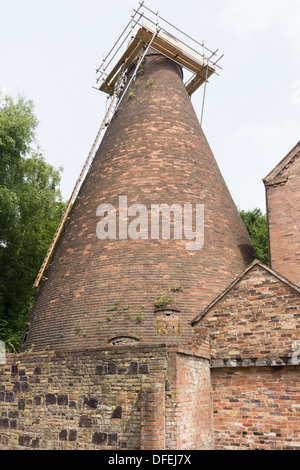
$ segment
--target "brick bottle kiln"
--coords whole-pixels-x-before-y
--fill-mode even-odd
[[[94,347],[120,343],[187,341],[191,334],[190,321],[244,269],[252,254],[251,242],[204,135],[190,100],[192,93],[216,71],[216,64],[183,45],[161,29],[144,20],[141,25],[137,22],[138,30],[121,58],[108,74],[101,73],[100,89],[113,97],[117,104],[104,137],[66,221],[41,284],[39,293],[31,315],[23,351],[34,345],[34,350]],[[116,239],[98,240],[96,232],[98,222],[97,209],[101,204],[109,204],[117,210],[117,220],[133,219],[119,208],[121,195],[128,205],[142,204],[150,215],[153,205],[174,205],[182,209],[185,204],[202,205],[204,209],[204,244],[200,250],[187,250],[187,238],[176,239],[171,228],[170,240],[160,234],[153,239],[153,225],[137,240],[119,234],[117,222]],[[189,68],[193,73],[188,83],[183,84],[183,68]]]

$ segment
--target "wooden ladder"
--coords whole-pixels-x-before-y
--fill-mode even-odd
[[[118,90],[116,86],[112,99],[95,139],[90,151],[79,176],[77,180],[72,193],[59,224],[46,255],[33,285],[33,288],[37,288],[43,275],[57,241],[59,237],[72,205],[75,199],[79,189],[80,184],[89,166],[96,149],[99,140],[103,130],[105,127],[115,102],[118,96]]]

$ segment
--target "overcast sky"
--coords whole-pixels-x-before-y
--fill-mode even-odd
[[[265,213],[265,194],[262,180],[300,139],[300,0],[148,0],[146,4],[166,19],[200,42],[204,39],[208,48],[220,50],[225,55],[220,64],[223,68],[220,75],[211,77],[207,90],[204,114],[203,128],[234,200],[241,209],[260,207]],[[105,112],[106,95],[94,89],[96,76],[95,71],[130,19],[131,9],[138,6],[138,0],[118,0],[107,2],[95,0],[0,0],[0,82],[6,93],[14,96],[19,92],[34,101],[36,114],[39,120],[38,140],[47,162],[64,168],[61,185],[64,198],[68,199],[95,137]],[[202,101],[202,88],[191,99],[200,120]]]

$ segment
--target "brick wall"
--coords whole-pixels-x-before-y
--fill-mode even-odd
[[[294,352],[294,342],[300,340],[300,290],[294,287],[267,267],[265,267],[260,263],[256,263],[217,301],[207,309],[205,313],[197,323],[195,328],[199,335],[204,338],[209,335],[211,359],[229,359],[290,358]]]
[[[176,346],[157,345],[153,346],[144,346],[138,345],[85,351],[36,353],[26,353],[18,355],[8,355],[6,364],[0,367],[0,449],[86,449],[90,450],[97,449],[172,449],[181,448],[181,444],[185,443],[187,449],[207,445],[208,440],[197,441],[195,437],[199,436],[199,423],[202,419],[201,412],[204,403],[199,399],[193,399],[191,394],[198,385],[207,381],[208,359],[196,355],[194,351],[184,352]],[[183,425],[192,415],[196,430],[190,429],[192,438],[187,440],[188,429]],[[183,378],[187,372],[189,376],[186,394],[175,387],[184,385]]]
[[[209,341],[211,354],[215,445],[217,449],[300,449],[299,427],[300,423],[300,369],[298,358],[300,351],[300,290],[266,266],[256,261],[214,302],[199,316],[195,324],[199,342]]]
[[[233,368],[217,368],[212,370],[212,381],[214,405],[214,420],[215,446],[217,450],[251,450],[258,449],[273,450],[300,449],[300,410],[299,367],[287,366],[289,367]]]
[[[179,449],[214,449],[214,443],[212,413],[212,395],[211,386],[210,369],[208,361],[200,360],[195,357],[180,354],[176,356],[177,377],[176,384],[176,401],[178,404],[176,412],[177,420],[176,418],[177,445]]]
[[[141,450],[162,450],[166,448],[165,423],[165,377],[161,374],[157,374],[150,377],[143,378],[142,383],[141,408]]]
[[[267,209],[269,232],[270,256],[270,260],[272,268],[280,273],[295,284],[300,285],[300,224],[299,226],[300,215],[300,143],[295,147],[289,154],[264,181],[266,187]]]

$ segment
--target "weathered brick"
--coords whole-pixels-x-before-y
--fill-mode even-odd
[[[269,450],[298,449],[299,443],[299,408],[293,408],[294,399],[297,388],[298,372],[295,368],[288,367],[282,370],[267,368],[255,368],[251,370],[244,368],[235,369],[230,375],[230,381],[227,369],[212,369],[212,377],[214,416],[215,450],[233,450],[237,448],[244,450],[262,449]],[[239,432],[246,437],[237,442]],[[259,395],[259,401],[251,398]],[[277,411],[274,414],[274,406],[278,406]],[[285,399],[279,399],[284,393]]]
[[[266,189],[269,242],[270,248],[270,261],[272,268],[280,273],[296,285],[300,285],[300,259],[299,255],[300,237],[299,227],[298,227],[300,215],[300,142],[295,146],[279,163],[264,180]]]
[[[108,435],[108,445],[111,446],[117,446],[118,444],[118,435],[117,433],[113,433]]]
[[[105,364],[101,365],[97,365],[95,369],[96,374],[99,375],[103,375],[107,374],[107,365]]]
[[[63,429],[65,430],[61,430],[59,434],[59,440],[62,441],[67,441],[68,437],[68,433],[67,430]]]
[[[25,399],[19,399],[18,402],[18,409],[23,411],[24,409],[25,411],[26,403]]]
[[[104,445],[107,441],[107,433],[95,432],[93,435],[92,439],[92,443],[96,445]]]
[[[0,418],[0,428],[5,429],[9,428],[9,422],[8,418]]]
[[[55,394],[49,393],[50,394],[46,394],[45,399],[46,405],[55,405],[57,401],[56,396]]]
[[[79,421],[79,427],[84,428],[92,428],[92,419],[89,415],[85,414],[86,415],[81,415]]]
[[[75,442],[77,439],[77,430],[70,430],[69,433],[69,441],[71,442]]]
[[[122,407],[120,406],[118,406],[113,412],[111,416],[112,419],[121,419],[122,417]]]
[[[39,406],[40,404],[41,406],[42,401],[42,397],[40,396],[36,396],[35,395],[34,400],[35,405]]]
[[[60,406],[67,406],[68,404],[68,395],[58,395],[57,398],[57,404]]]
[[[5,397],[5,401],[11,403],[13,403],[15,398],[14,393],[9,391],[7,391]]]
[[[18,373],[18,366],[16,365],[12,365],[11,368],[11,374],[13,375],[17,375]]]
[[[20,435],[18,441],[19,445],[24,447],[28,447],[30,446],[31,438],[29,435]]]
[[[33,438],[31,444],[32,448],[37,449],[40,447],[40,438],[35,438],[34,440]]]
[[[97,409],[98,403],[98,399],[94,397],[85,397],[84,400],[84,405],[88,406],[88,407],[93,409]]]

